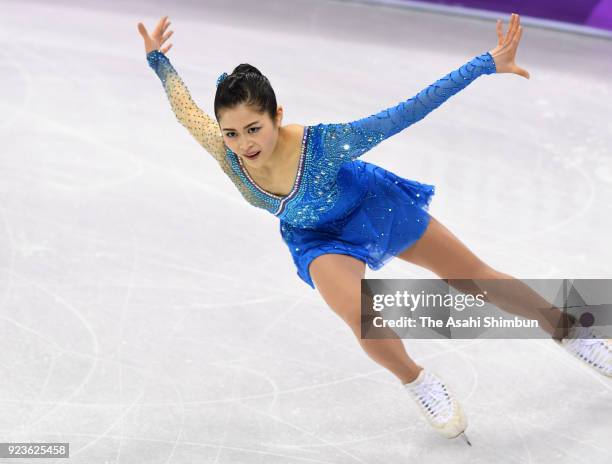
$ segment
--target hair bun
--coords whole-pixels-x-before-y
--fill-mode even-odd
[[[244,74],[253,73],[262,76],[262,73],[255,67],[249,64],[245,63],[238,65],[232,72],[233,75],[240,74]]]

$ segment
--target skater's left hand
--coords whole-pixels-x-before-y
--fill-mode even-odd
[[[515,64],[515,56],[522,34],[522,26],[520,26],[520,15],[512,13],[510,20],[507,35],[503,37],[503,27],[501,19],[497,21],[498,46],[489,52],[493,57],[496,67],[497,73],[514,73],[529,79],[530,75],[526,70],[520,67]]]

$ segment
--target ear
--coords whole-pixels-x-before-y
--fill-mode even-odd
[[[278,128],[281,125],[283,116],[283,107],[279,105],[277,108],[275,119],[275,124]]]

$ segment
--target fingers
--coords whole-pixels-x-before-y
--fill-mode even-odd
[[[513,53],[516,53],[516,48],[517,50],[522,34],[522,27],[519,27],[517,32],[514,36],[510,43],[508,44]]]
[[[163,33],[165,23],[166,23],[168,16],[163,16],[158,22],[156,26],[153,35],[157,34],[161,35],[162,31]]]
[[[506,35],[504,36],[503,45],[505,45],[507,44],[509,35],[510,35],[512,23],[512,15],[508,23],[508,30]]]
[[[510,21],[510,26],[508,29],[508,42],[512,42],[514,38],[514,34],[516,34],[516,24],[518,16],[516,14],[512,13],[512,18]]]
[[[506,35],[504,38],[503,29],[503,23],[501,19],[498,19],[496,26],[497,33],[498,39],[498,45],[503,46],[508,45],[513,43],[522,30],[522,26],[520,26],[520,15],[512,13],[508,26],[508,30]]]
[[[141,35],[144,39],[148,39],[149,37],[145,27],[143,23],[139,22],[138,25],[138,30]]]
[[[517,74],[521,75],[523,77],[530,79],[530,74],[526,70],[522,68],[518,68]]]
[[[513,13],[510,22],[507,39],[508,42],[512,42],[514,39],[519,27],[520,23],[519,15]]]
[[[516,36],[515,40],[517,44],[517,46],[520,41],[522,36],[523,29],[521,25],[518,30],[518,32]]]
[[[152,36],[156,38],[162,42],[166,40],[169,35],[164,39],[164,34],[171,23],[172,22],[168,21],[168,16],[164,16],[164,17],[160,19]]]
[[[172,35],[174,31],[170,31],[164,35],[161,40],[162,45],[171,35]]]

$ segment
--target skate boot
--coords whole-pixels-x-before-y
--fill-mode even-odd
[[[439,433],[447,438],[455,438],[461,434],[471,447],[471,444],[463,432],[467,427],[467,418],[462,409],[460,404],[450,391],[439,378],[427,370],[423,369],[415,380],[404,385],[405,388],[416,403],[424,416],[433,428]]]
[[[559,345],[571,354],[581,360],[601,374],[608,377],[612,377],[612,341],[599,335],[596,330],[589,327],[584,327],[579,324],[574,324],[569,330],[568,334],[562,340],[552,339]]]

